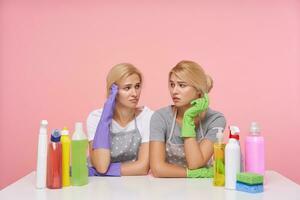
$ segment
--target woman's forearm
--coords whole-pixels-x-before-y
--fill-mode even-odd
[[[90,142],[90,156],[92,164],[96,169],[99,173],[106,173],[107,170],[110,164],[110,149],[103,149],[101,148],[93,150],[92,146],[93,148],[92,142]]]
[[[132,176],[147,175],[149,171],[149,162],[147,161],[137,161],[139,160],[131,162],[126,162],[121,164],[121,175],[128,176]]]
[[[196,169],[205,165],[207,161],[206,161],[200,148],[199,144],[196,139],[197,138],[185,138],[184,141],[184,148],[187,164],[189,169]]]
[[[186,176],[186,168],[181,167],[176,165],[165,162],[161,162],[163,163],[156,164],[151,166],[151,170],[154,177],[165,178],[169,177],[180,178],[185,178]]]

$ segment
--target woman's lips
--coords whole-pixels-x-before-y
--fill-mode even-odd
[[[138,99],[130,99],[132,100],[128,100],[133,103],[137,103],[138,101]]]
[[[174,97],[172,98],[174,102],[180,101],[180,98],[176,97]]]

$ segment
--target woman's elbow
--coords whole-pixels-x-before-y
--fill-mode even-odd
[[[94,166],[97,171],[98,172],[102,174],[106,173],[108,169],[108,166],[100,164],[94,164]]]
[[[161,168],[157,165],[151,165],[150,167],[152,175],[157,178],[158,178],[162,177]]]

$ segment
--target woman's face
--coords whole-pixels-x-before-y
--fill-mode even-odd
[[[200,93],[197,91],[195,87],[188,85],[188,83],[183,80],[182,80],[176,76],[172,73],[169,80],[169,88],[170,94],[174,103],[174,104],[176,107],[180,107],[190,105],[190,102],[195,99],[199,98]]]
[[[133,74],[118,82],[119,92],[118,90],[117,100],[116,98],[117,102],[118,103],[125,107],[132,108],[136,108],[137,105],[140,97],[141,91],[141,81],[138,75],[137,74]]]

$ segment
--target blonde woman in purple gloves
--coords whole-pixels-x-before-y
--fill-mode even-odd
[[[142,84],[142,75],[140,71],[130,63],[122,63],[113,67],[107,75],[107,99],[103,108],[92,111],[89,115],[87,121],[87,128],[89,141],[90,157],[91,164],[89,167],[89,176],[117,176],[144,175],[148,174],[149,168],[149,145],[150,121],[153,111],[146,107],[137,107],[141,92]]]

